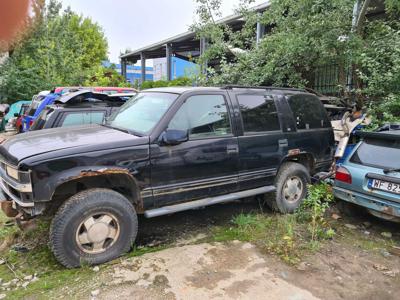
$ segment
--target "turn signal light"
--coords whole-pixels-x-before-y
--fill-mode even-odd
[[[350,173],[346,168],[342,167],[338,167],[336,171],[335,180],[343,182],[350,184],[352,183],[352,178]]]

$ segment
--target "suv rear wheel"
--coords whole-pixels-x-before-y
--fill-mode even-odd
[[[52,250],[55,256],[60,263],[67,267],[77,267],[84,263],[91,264],[100,264],[109,261],[118,257],[129,250],[136,237],[138,228],[136,212],[132,204],[122,195],[112,190],[104,189],[90,189],[79,193],[71,197],[60,207],[52,222],[50,234],[50,241]]]
[[[307,194],[307,186],[310,182],[310,175],[308,169],[302,164],[294,162],[286,162],[281,167],[277,175],[275,185],[276,187],[276,191],[274,199],[269,198],[268,203],[271,208],[282,213],[293,213],[300,205],[306,196]]]

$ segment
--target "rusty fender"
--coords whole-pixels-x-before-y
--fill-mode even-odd
[[[127,169],[117,168],[101,168],[97,169],[88,169],[79,171],[79,174],[66,177],[61,177],[58,181],[57,186],[71,181],[78,180],[84,178],[101,176],[108,175],[121,175],[128,176],[129,180],[136,186],[135,199],[137,200],[136,204],[136,208],[137,212],[143,211],[143,201],[140,195],[139,186],[136,179],[132,175]],[[72,172],[68,172],[69,174]],[[54,190],[53,195],[54,197]]]

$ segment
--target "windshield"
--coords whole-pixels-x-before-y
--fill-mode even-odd
[[[365,140],[359,147],[355,153],[352,157],[350,161],[355,163],[384,169],[391,168],[400,168],[400,141],[392,140],[377,140],[372,139],[370,140]]]
[[[169,93],[145,92],[147,93],[139,93],[133,97],[127,102],[115,113],[111,116],[107,122],[108,126],[124,129],[130,131],[137,132],[141,134],[149,134],[159,121],[171,105],[178,95]]]
[[[39,130],[43,128],[45,124],[49,119],[54,110],[53,108],[47,108],[41,112],[39,116],[34,122],[31,126],[29,130],[33,131],[34,130]]]

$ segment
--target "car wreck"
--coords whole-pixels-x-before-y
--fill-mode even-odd
[[[333,130],[321,101],[314,95],[304,90],[284,88],[227,86],[211,88],[164,88],[142,91],[128,101],[103,124],[39,130],[16,136],[0,146],[0,187],[3,192],[2,207],[5,212],[25,220],[44,215],[52,216],[50,239],[51,248],[57,259],[66,267],[77,267],[83,263],[98,264],[111,260],[128,251],[135,240],[138,229],[137,214],[144,214],[147,218],[273,192],[274,196],[267,202],[273,209],[282,213],[290,213],[296,210],[307,193],[307,186],[314,174],[331,169],[335,148]]]

